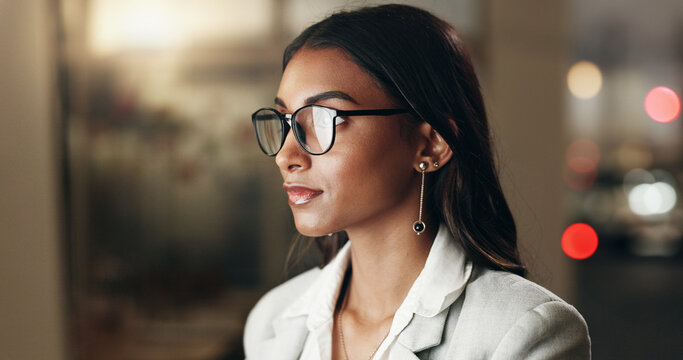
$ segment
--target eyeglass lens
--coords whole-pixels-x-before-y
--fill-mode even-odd
[[[283,142],[283,127],[279,117],[276,113],[268,109],[261,109],[253,115],[253,122],[258,141],[264,153],[272,156],[278,152]]]
[[[302,147],[311,154],[321,154],[327,151],[330,147],[332,143],[334,135],[334,118],[335,114],[334,110],[318,106],[309,106],[302,108],[293,115],[292,120],[292,126],[295,136]],[[263,109],[254,114],[254,125],[256,130],[257,138],[264,152],[268,155],[275,155],[280,149],[283,142],[283,124],[277,114],[273,110],[267,109]]]

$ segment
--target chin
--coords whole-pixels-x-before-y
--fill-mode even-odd
[[[296,221],[295,217],[295,225],[297,230],[300,234],[308,237],[312,237],[325,236],[331,233],[337,232],[339,230],[333,228],[328,225],[318,223],[314,224],[307,223],[299,221]]]
[[[329,234],[329,232],[322,232],[315,228],[303,227],[297,226],[297,231],[302,235],[309,237],[314,237],[325,236]]]

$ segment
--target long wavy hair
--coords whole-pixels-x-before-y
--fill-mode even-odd
[[[306,29],[288,45],[283,54],[283,71],[296,52],[303,48],[317,49],[338,48],[349,54],[352,60],[374,78],[387,93],[414,112],[415,121],[429,123],[448,143],[455,155],[441,169],[433,174],[427,196],[432,216],[438,216],[440,222],[445,223],[472,262],[489,268],[507,271],[525,276],[526,272],[519,255],[515,222],[501,188],[493,155],[489,126],[478,79],[463,43],[452,26],[427,11],[407,5],[385,5],[335,13]],[[324,264],[328,263],[349,239],[344,231],[331,235],[304,239],[317,244],[323,255]]]

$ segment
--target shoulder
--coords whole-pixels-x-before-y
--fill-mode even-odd
[[[575,308],[548,290],[533,282],[511,273],[477,267],[465,291],[465,295],[457,326],[460,334],[469,334],[467,341],[477,343],[478,349],[486,349],[488,358],[560,358],[581,359],[590,358],[590,342],[587,326],[583,318]]]
[[[296,276],[276,287],[270,290],[264,295],[260,299],[252,309],[247,318],[244,330],[244,343],[245,351],[249,352],[253,345],[274,336],[274,330],[272,327],[273,320],[278,316],[290,305],[304,293],[313,284],[322,270],[316,267]]]
[[[552,292],[533,282],[515,274],[503,271],[498,271],[476,266],[471,278],[466,288],[466,294],[471,300],[475,300],[478,306],[492,307],[490,310],[496,310],[502,313],[518,314],[545,302],[556,301],[564,303],[564,301]]]

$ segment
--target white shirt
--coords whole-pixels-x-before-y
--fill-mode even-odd
[[[395,313],[389,333],[374,355],[373,360],[388,360],[392,359],[391,352],[398,336],[416,314],[427,317],[433,317],[452,304],[463,291],[472,272],[472,264],[466,260],[463,250],[453,239],[446,226],[441,224],[422,271],[413,284],[403,302]],[[304,314],[308,315],[306,326],[309,331],[300,360],[326,360],[331,358],[334,317],[334,312],[344,276],[350,261],[350,249],[353,241],[349,241],[338,253],[332,261],[323,268],[321,273],[309,290],[285,310],[283,314],[285,318],[298,316]]]

